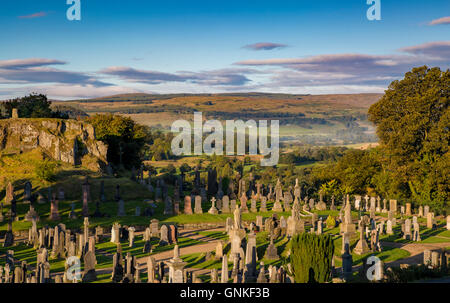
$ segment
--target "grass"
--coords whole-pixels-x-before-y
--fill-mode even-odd
[[[410,256],[410,253],[407,251],[402,249],[385,246],[386,247],[382,247],[382,252],[371,252],[363,255],[359,255],[352,253],[353,262],[353,266],[357,266],[362,265],[363,260],[369,256],[376,256],[381,259],[381,261],[385,262],[390,262],[406,258]],[[335,251],[334,255],[336,256],[335,261],[335,267],[342,267],[342,261],[340,257],[341,255],[342,241],[342,237],[340,236],[335,238],[334,242],[335,246]],[[350,251],[353,252],[353,250],[359,240],[358,237],[355,237],[350,240]]]

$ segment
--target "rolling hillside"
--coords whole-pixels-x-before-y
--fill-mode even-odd
[[[232,120],[240,119],[247,120],[280,120],[280,132],[283,141],[307,143],[312,144],[352,144],[376,141],[373,128],[366,118],[366,114],[369,107],[381,98],[381,94],[311,95],[268,94],[260,93],[233,93],[231,94],[174,94],[164,95],[142,94],[124,94],[84,100],[60,101],[54,102],[54,105],[68,105],[92,115],[96,113],[114,113],[129,116],[141,124],[158,127],[167,130],[174,121],[180,119],[192,120],[193,112],[202,111],[205,119]]]

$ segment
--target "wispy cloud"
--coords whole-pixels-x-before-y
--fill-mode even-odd
[[[244,75],[253,72],[249,69],[225,69],[199,72],[183,71],[175,73],[167,73],[158,71],[140,70],[129,67],[109,67],[98,72],[106,75],[115,76],[126,81],[131,82],[149,84],[153,85],[168,82],[187,82],[205,85],[219,86],[222,85],[243,85],[251,81]]]
[[[387,85],[394,80],[401,78],[403,74],[413,67],[425,65],[432,66],[438,66],[442,68],[448,68],[450,64],[450,41],[443,41],[439,42],[432,42],[400,49],[401,54],[378,55],[358,54],[334,54],[322,55],[299,58],[277,58],[258,60],[246,60],[234,63],[234,65],[245,66],[251,66],[255,68],[276,68],[270,72],[269,83],[265,83],[266,87],[280,88],[285,87],[295,87],[300,88],[304,87],[335,86],[350,86],[354,87],[361,86],[368,87],[373,86],[379,88]]]
[[[34,13],[29,15],[18,16],[19,19],[28,19],[41,18],[46,16],[49,14],[46,12],[36,12],[38,13]]]
[[[429,24],[430,26],[439,25],[443,25],[450,24],[450,16],[446,17],[443,17],[438,19],[432,20]]]
[[[431,42],[418,45],[409,47],[402,48],[400,51],[411,54],[416,55],[420,55],[437,60],[446,60],[450,61],[450,41],[438,41],[436,42]]]
[[[266,42],[259,42],[261,43],[250,44],[243,47],[244,48],[257,51],[264,50],[268,50],[279,49],[287,47],[288,45],[276,43]]]
[[[91,85],[99,87],[104,86],[109,86],[110,84],[100,81],[97,78],[86,73],[61,70],[50,66],[55,65],[63,65],[68,63],[63,61],[51,59],[34,58],[30,59],[17,59],[0,61],[0,83],[16,83],[20,84],[27,83],[56,83],[82,85]]]
[[[35,58],[31,58],[27,59],[18,59],[6,60],[0,61],[0,68],[7,69],[12,69],[27,68],[43,66],[54,65],[62,65],[67,64],[67,62],[58,60],[51,59]]]

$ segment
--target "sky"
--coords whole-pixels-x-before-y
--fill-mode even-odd
[[[80,0],[80,20],[69,20],[66,13],[73,4],[68,5],[66,0],[1,0],[0,5],[0,99],[19,97],[33,92],[46,94],[53,99],[89,98],[124,93],[210,93],[233,92],[270,92],[304,94],[381,93],[396,79],[400,79],[413,67],[425,65],[439,67],[446,70],[450,67],[450,0],[380,0],[381,20],[369,20],[366,11],[375,4],[368,5],[366,0],[253,1],[217,0],[202,1]]]

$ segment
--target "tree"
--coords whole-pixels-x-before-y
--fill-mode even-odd
[[[291,239],[291,251],[290,260],[294,277],[296,283],[300,283],[315,282],[324,283],[329,281],[331,276],[331,267],[334,249],[334,243],[330,235],[318,235],[306,233],[301,233]]]
[[[116,165],[122,165],[126,168],[136,167],[140,166],[143,149],[148,138],[148,133],[146,128],[136,123],[131,118],[110,114],[103,115],[97,114],[96,115],[86,120],[93,125],[95,129],[97,139],[102,141],[108,144],[108,161]]]
[[[51,103],[44,94],[31,94],[27,96],[6,101],[4,104],[4,106],[10,118],[12,114],[12,109],[15,108],[18,110],[19,117],[24,118],[52,118],[52,111],[50,108]]]
[[[450,134],[449,130],[450,120],[449,100],[450,94],[450,71],[441,71],[438,67],[430,68],[423,66],[406,73],[405,78],[399,81],[393,81],[380,101],[372,105],[369,110],[369,118],[377,127],[377,133],[381,142],[382,157],[384,176],[379,178],[381,183],[388,184],[389,180],[397,183],[404,196],[412,198],[420,203],[431,204],[437,211],[445,208],[449,197],[450,187],[450,165],[449,146]]]

